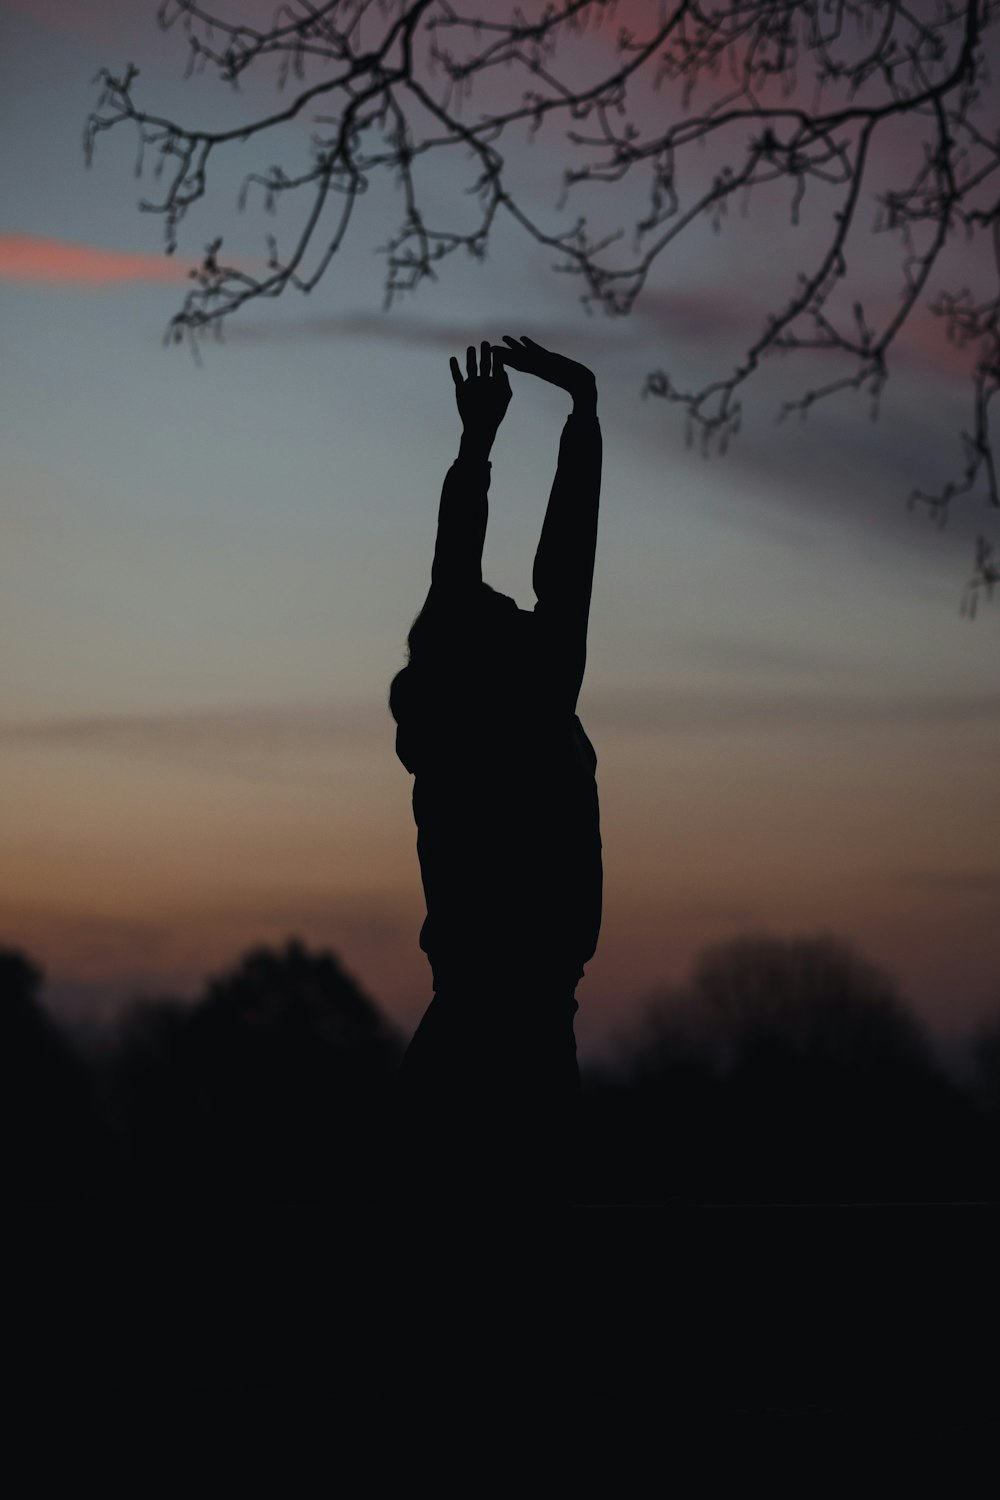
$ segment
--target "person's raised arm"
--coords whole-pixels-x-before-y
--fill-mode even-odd
[[[465,380],[454,357],[449,361],[463,430],[458,456],[448,471],[442,490],[432,574],[432,592],[437,598],[472,589],[482,582],[481,563],[488,516],[488,490],[491,476],[490,451],[512,395],[504,364],[492,360],[488,341],[482,341],[478,374],[475,346],[468,346]]]
[[[572,614],[574,627],[586,634],[595,562],[602,461],[602,435],[596,414],[596,392],[590,400],[575,401],[561,433],[557,465],[533,567],[533,587],[541,608]]]
[[[596,378],[588,368],[524,338],[518,343],[506,336],[507,349],[495,347],[494,353],[513,367],[557,385],[572,397],[573,407],[561,435],[557,470],[552,486],[533,569],[533,583],[537,601],[535,612],[554,650],[556,672],[566,700],[575,709],[586,663],[586,641],[595,559],[602,463],[602,439],[597,414]]]

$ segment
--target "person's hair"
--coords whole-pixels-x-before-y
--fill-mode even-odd
[[[417,689],[432,691],[440,669],[447,668],[447,680],[453,690],[457,670],[471,685],[476,673],[476,659],[484,643],[482,630],[474,629],[475,624],[488,627],[517,613],[517,602],[482,582],[470,601],[467,630],[456,631],[454,617],[449,614],[442,617],[430,599],[413,621],[407,636],[407,663],[393,678],[389,688],[388,705],[397,725]]]

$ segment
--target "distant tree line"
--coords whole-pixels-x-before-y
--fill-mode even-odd
[[[589,1078],[588,1123],[592,1187],[597,1198],[612,1201],[812,1202],[980,1201],[996,1199],[1000,1137],[1000,1019],[970,1039],[962,1072],[945,1066],[935,1045],[881,973],[833,938],[781,940],[748,936],[704,951],[687,987],[661,996],[620,1049],[617,1059]]]
[[[598,1203],[994,1201],[1000,1136],[1000,1016],[970,1039],[965,1074],[943,1066],[932,1040],[902,1004],[888,979],[836,940],[747,937],[706,950],[686,987],[659,995],[609,1058],[585,1072],[580,1198]],[[20,1201],[100,1199],[366,1203],[392,1198],[399,1146],[393,1132],[393,1090],[404,1039],[331,953],[312,951],[294,939],[280,949],[254,948],[193,1001],[137,999],[88,1046],[63,1029],[43,1006],[41,967],[15,948],[0,949],[0,1095],[6,1115],[6,1187]]]

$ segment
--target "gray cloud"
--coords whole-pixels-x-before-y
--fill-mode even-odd
[[[452,325],[411,317],[390,310],[384,313],[368,312],[322,315],[301,319],[283,319],[270,323],[234,320],[224,331],[224,342],[232,344],[283,343],[348,340],[387,343],[394,346],[440,349],[459,354],[471,342],[477,342],[482,336],[478,321],[474,328],[466,321]],[[508,318],[495,321],[503,325],[487,337],[499,342],[506,331],[517,337],[525,333],[541,343],[571,350],[576,348],[593,352],[596,335],[589,329],[554,322]]]
[[[788,286],[768,297],[760,293],[749,294],[735,283],[725,287],[692,286],[668,291],[652,288],[642,290],[628,319],[638,325],[645,336],[663,339],[667,350],[679,342],[696,347],[708,341],[733,341],[733,354],[739,359],[764,331],[767,317],[783,313],[794,285],[793,275],[789,273]],[[960,382],[975,364],[974,352],[963,355],[947,341],[943,319],[937,319],[920,303],[900,329],[887,355],[890,371],[932,375],[939,380]],[[883,298],[865,301],[869,317],[878,329],[889,323],[897,312],[897,303]],[[795,356],[806,388],[819,358],[832,359],[802,350]],[[852,322],[842,311],[832,319],[851,337],[856,333]],[[840,358],[841,374],[853,369],[850,356]]]
[[[956,595],[972,557],[971,535],[981,524],[961,502],[954,507],[954,538],[943,540],[923,514],[907,515],[905,502],[914,489],[939,489],[962,468],[960,430],[971,422],[971,384],[959,361],[926,313],[920,325],[906,326],[893,348],[880,418],[871,422],[869,393],[843,392],[815,405],[804,424],[795,415],[779,425],[775,420],[784,402],[854,372],[857,363],[848,358],[807,352],[765,361],[738,393],[744,407],[743,431],[732,441],[727,457],[711,456],[734,491],[733,521],[752,530],[777,535],[796,547],[810,546],[811,523],[818,515],[867,542],[873,540],[959,574]],[[782,310],[784,296],[771,305],[758,293],[745,290],[738,277],[720,290],[704,288],[648,289],[641,294],[629,319],[640,335],[633,381],[637,394],[651,369],[662,367],[678,387],[692,392],[728,376],[763,329],[765,314]],[[632,430],[667,462],[684,437],[686,418],[683,408],[651,398],[643,405],[648,415]],[[750,505],[743,503],[739,489],[748,480],[757,480]],[[771,487],[771,502],[761,499],[761,478]],[[625,377],[619,361],[615,378]]]
[[[663,340],[666,350],[679,341],[698,346],[710,341],[743,339],[751,344],[762,330],[767,309],[760,300],[735,291],[693,287],[674,291],[644,289],[637,299],[630,317],[643,341],[653,338]]]
[[[95,751],[102,754],[167,761],[213,777],[240,778],[255,782],[280,783],[293,774],[297,780],[326,785],[342,774],[334,759],[339,752],[363,752],[377,742],[391,746],[394,727],[387,707],[376,700],[350,703],[343,707],[299,705],[194,710],[183,712],[79,716],[0,726],[0,748],[30,747],[46,751]]]
[[[728,513],[734,524],[799,550],[813,545],[815,518],[832,521],[866,547],[873,540],[900,553],[900,566],[913,557],[956,578],[955,599],[971,566],[973,519],[955,516],[951,535],[944,539],[923,514],[907,515],[904,502],[915,487],[942,485],[959,459],[958,429],[966,419],[964,386],[954,382],[949,398],[952,414],[943,413],[940,381],[911,376],[888,385],[879,423],[868,421],[868,398],[844,394],[816,407],[805,426],[794,419],[779,426],[773,421],[785,396],[800,395],[818,380],[816,368],[805,355],[793,367],[764,366],[745,389],[746,421],[726,456],[713,455],[722,486],[731,485],[734,499]],[[498,342],[503,332],[523,333],[605,369],[604,383],[635,393],[636,420],[629,431],[666,465],[684,440],[685,420],[681,408],[639,398],[646,374],[662,364],[682,387],[693,388],[727,374],[762,326],[763,308],[743,294],[651,290],[644,292],[629,318],[562,322],[555,320],[500,320],[492,335]],[[270,322],[233,320],[223,335],[229,344],[365,341],[459,355],[481,327],[423,319],[396,312],[360,311]],[[740,492],[749,481],[754,489],[750,498]]]
[[[887,694],[770,687],[651,686],[598,686],[584,691],[583,712],[587,723],[617,729],[662,733],[845,727],[907,727],[920,728],[1000,725],[1000,700],[995,695],[972,693],[938,694],[901,693]],[[366,702],[338,709],[319,706],[255,707],[139,715],[82,716],[0,727],[0,744],[55,749],[92,749],[130,755],[154,754],[214,761],[215,770],[298,756],[322,755],[347,746],[361,748],[392,733],[388,708]],[[716,654],[721,666],[815,674],[815,661],[806,651],[711,640],[702,643],[703,654]]]
[[[37,746],[41,748],[98,748],[133,753],[147,751],[249,750],[276,754],[326,749],[331,743],[360,742],[384,728],[388,710],[367,701],[336,708],[319,705],[260,706],[141,714],[116,714],[66,717],[21,724],[0,724],[0,744]]]
[[[854,660],[819,648],[794,646],[775,641],[753,640],[744,637],[699,635],[675,638],[678,657],[689,661],[704,669],[743,676],[750,674],[801,679],[804,675],[814,679],[819,675],[828,677],[849,675],[853,678],[866,673],[866,667]]]
[[[0,938],[3,942],[49,939],[88,964],[142,967],[151,960],[158,960],[178,949],[179,938],[201,946],[206,935],[240,942],[239,934],[254,931],[267,934],[266,941],[275,941],[273,934],[317,933],[349,937],[369,945],[392,940],[409,930],[397,898],[377,892],[287,888],[284,884],[259,895],[236,897],[189,906],[175,904],[153,917],[129,917],[97,911],[82,912],[36,902],[7,905]]]
[[[959,430],[968,425],[971,390],[958,381],[945,391],[938,382],[912,377],[889,382],[878,422],[869,421],[867,398],[846,393],[818,405],[804,424],[795,418],[779,424],[774,420],[785,396],[800,395],[815,382],[815,374],[803,365],[797,385],[781,383],[766,369],[746,389],[744,427],[724,456],[713,452],[704,462],[713,467],[717,493],[732,492],[724,514],[733,525],[803,552],[821,542],[816,523],[836,531],[869,559],[876,549],[897,570],[914,580],[914,565],[942,581],[953,579],[956,609],[962,584],[972,570],[973,537],[983,524],[974,503],[955,502],[946,532],[941,531],[924,508],[908,511],[907,501],[914,489],[936,490],[961,469]],[[652,399],[643,404],[651,416],[630,429],[666,466],[684,438],[685,419],[681,409]],[[723,358],[711,369],[714,376],[726,373],[729,367]],[[697,384],[697,376],[684,383],[680,360],[672,366],[682,383]]]
[[[892,884],[904,888],[936,894],[950,894],[961,896],[980,894],[989,895],[1000,893],[1000,870],[988,871],[923,872],[905,873],[892,877]]]
[[[944,563],[945,543],[923,515],[907,516],[904,502],[914,487],[942,485],[959,459],[958,428],[966,420],[964,383],[953,379],[948,400],[951,414],[943,410],[941,380],[922,377],[914,367],[904,381],[907,353],[902,347],[894,366],[902,374],[886,388],[881,421],[868,421],[868,398],[846,393],[816,407],[804,427],[796,419],[777,427],[774,421],[782,400],[849,368],[846,364],[826,364],[821,379],[810,356],[763,367],[745,388],[746,422],[726,457],[713,458],[731,478],[734,492],[733,521],[799,548],[810,545],[810,520],[817,515],[834,519],[849,531],[955,571],[959,589],[971,556],[971,532],[950,543],[954,556]],[[632,431],[667,462],[684,433],[684,415],[678,406],[663,414],[661,402],[638,400],[646,374],[656,365],[664,365],[681,386],[691,388],[726,375],[761,330],[766,309],[759,300],[737,290],[658,290],[645,289],[628,318],[575,321],[502,319],[492,335],[498,342],[503,331],[522,333],[594,363],[600,350],[606,382],[634,389],[637,413],[645,416]],[[233,320],[224,330],[225,341],[236,344],[357,341],[459,354],[482,328],[419,318],[391,310],[351,312],[269,322]],[[756,478],[754,504],[735,503],[743,481]],[[761,477],[772,486],[771,504],[759,501]]]
[[[853,693],[751,689],[668,688],[656,686],[646,689],[605,687],[586,692],[582,706],[584,722],[597,727],[650,733],[772,731],[844,728],[954,728],[964,725],[1000,725],[1000,699],[983,694],[901,694],[881,696]]]

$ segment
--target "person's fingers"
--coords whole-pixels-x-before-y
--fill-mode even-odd
[[[449,366],[456,390],[460,389],[462,384],[462,380],[457,359],[452,356],[449,361]]]
[[[492,350],[494,365],[499,358],[504,364],[506,369],[507,365],[516,369],[520,369],[524,366],[519,359],[516,351],[511,350],[497,346],[492,346]]]
[[[526,336],[521,336],[519,343],[508,335],[503,335],[505,341],[511,350],[517,353],[525,363],[521,366],[515,366],[536,374],[539,356],[547,356],[551,352]]]
[[[490,345],[488,340],[483,340],[481,344],[480,355],[480,374],[486,376],[491,375]]]
[[[466,365],[468,377],[473,379],[476,374],[476,353],[474,345],[469,345],[467,349]]]

